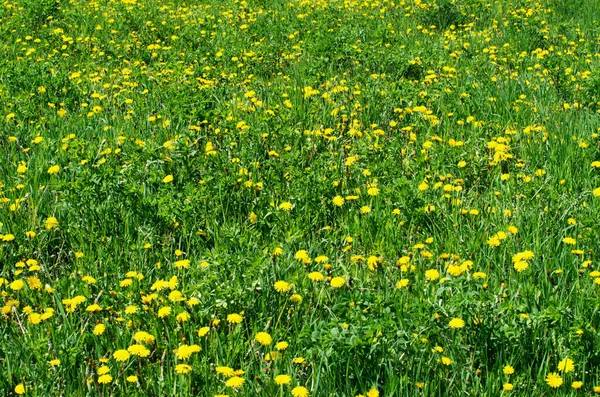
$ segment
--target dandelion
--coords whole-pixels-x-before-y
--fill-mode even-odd
[[[342,277],[335,277],[331,279],[330,283],[331,287],[336,288],[340,288],[345,285],[345,279]]]
[[[553,388],[557,388],[561,386],[563,384],[563,380],[561,376],[554,372],[550,372],[547,376],[545,380],[548,385]]]
[[[178,364],[175,368],[176,373],[181,374],[186,374],[192,370],[192,368],[190,365],[186,364]]]
[[[240,315],[236,313],[232,313],[227,316],[227,322],[231,324],[238,324],[242,322],[243,321],[243,317]]]
[[[577,390],[581,388],[583,386],[583,382],[581,381],[573,381],[571,385],[572,388]]]
[[[232,376],[234,377],[230,377],[225,383],[226,386],[229,387],[236,389],[240,388],[244,383],[245,381],[245,379],[238,376]]]
[[[324,275],[322,273],[318,272],[311,272],[308,276],[309,279],[313,281],[321,281],[324,279]]]
[[[379,397],[379,392],[376,388],[372,388],[366,393],[366,397]]]
[[[160,318],[164,318],[168,316],[171,312],[171,307],[167,306],[165,307],[161,307],[156,315]]]
[[[512,366],[508,365],[506,365],[503,369],[503,373],[507,375],[510,375],[514,373],[514,368]]]
[[[464,327],[465,325],[465,321],[459,318],[453,318],[449,323],[450,328],[459,329]]]
[[[278,292],[282,293],[291,290],[292,287],[293,286],[285,281],[281,280],[274,283],[274,289]]]
[[[339,196],[335,196],[332,200],[332,202],[335,206],[340,207],[343,205],[345,201],[343,197],[338,195]]]
[[[307,388],[303,386],[295,386],[291,391],[292,396],[295,397],[307,397],[309,396],[309,392]]]
[[[186,268],[184,269],[188,269],[190,266],[190,260],[186,259],[184,260],[176,261],[174,262],[174,266],[179,269]]]
[[[136,342],[141,343],[152,343],[155,341],[155,337],[152,335],[144,331],[139,331],[135,333],[133,337]]]
[[[129,352],[126,350],[120,349],[122,350],[118,350],[113,353],[113,356],[116,361],[121,362],[128,360],[130,356]]]
[[[48,217],[45,222],[45,226],[46,230],[50,230],[55,228],[59,226],[58,220],[54,217]]]
[[[513,385],[510,383],[504,383],[503,386],[503,390],[505,391],[509,391],[513,390]]]
[[[138,377],[134,375],[133,375],[126,377],[126,381],[130,383],[134,383],[138,382]]]
[[[60,166],[58,165],[54,165],[50,167],[49,167],[47,171],[47,173],[51,175],[58,174],[60,170]]]
[[[168,174],[170,175],[166,175],[163,179],[162,182],[166,184],[167,183],[173,182],[174,178],[172,174]]]
[[[130,354],[139,357],[146,357],[150,355],[150,350],[143,346],[143,345],[136,344],[131,346],[127,349]]]
[[[276,384],[280,385],[284,385],[290,383],[291,381],[291,377],[288,375],[277,375],[274,380]]]
[[[303,299],[301,295],[297,294],[292,294],[290,297],[290,301],[294,303],[300,303]]]
[[[97,336],[101,335],[104,333],[105,329],[105,325],[103,324],[98,324],[94,327],[93,332],[93,334]]]
[[[570,358],[566,358],[562,360],[561,360],[558,365],[558,370],[561,372],[568,373],[573,371],[574,369],[574,362]]]
[[[447,366],[451,365],[453,361],[449,358],[444,356],[444,357],[441,358],[442,363]]]
[[[407,279],[402,279],[398,281],[396,285],[397,288],[400,289],[407,287],[409,284],[409,280]]]
[[[14,389],[15,393],[19,395],[21,395],[25,393],[25,389],[23,384],[22,383],[17,385],[16,386]]]
[[[22,280],[16,280],[11,283],[10,283],[9,287],[14,291],[18,291],[24,288],[25,284]]]
[[[210,330],[210,328],[208,327],[201,327],[197,332],[199,337],[205,336]]]
[[[293,205],[292,203],[288,202],[283,202],[277,207],[280,209],[286,211],[290,211],[292,209]]]
[[[226,366],[219,366],[215,368],[215,371],[219,374],[223,375],[227,377],[230,377],[235,375],[235,373],[234,369]]]
[[[528,268],[529,266],[529,265],[526,261],[522,261],[522,260],[515,263],[514,264],[514,269],[518,272],[522,272]]]
[[[427,280],[433,281],[439,279],[440,275],[439,271],[435,269],[430,269],[425,272],[425,276]]]
[[[106,384],[111,383],[113,379],[111,375],[107,374],[105,374],[98,377],[98,383],[102,384]]]
[[[375,187],[370,187],[367,191],[368,195],[372,196],[376,196],[378,195],[380,191],[379,188]]]
[[[267,346],[271,344],[272,342],[272,338],[268,333],[264,332],[260,332],[255,335],[255,340],[259,343],[264,346]]]

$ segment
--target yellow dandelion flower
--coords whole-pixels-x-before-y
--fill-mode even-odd
[[[108,374],[104,374],[104,375],[99,376],[98,381],[98,383],[103,384],[107,384],[112,382],[112,376]]]
[[[284,375],[277,375],[274,380],[276,384],[281,385],[283,385],[287,384],[291,382],[291,377],[288,375],[282,374]]]
[[[331,279],[330,283],[331,287],[336,288],[340,288],[344,286],[345,284],[345,279],[342,277],[335,277]]]
[[[231,324],[238,324],[242,322],[243,321],[243,317],[240,315],[236,313],[232,313],[227,316],[227,322]]]
[[[307,388],[303,386],[296,386],[298,387],[294,387],[291,391],[292,396],[295,397],[307,397],[309,396],[309,392]]]
[[[574,362],[570,358],[566,358],[562,360],[561,360],[558,365],[558,370],[561,372],[568,373],[573,371],[574,369]]]
[[[50,230],[55,228],[59,226],[58,220],[54,217],[50,217],[45,220],[45,226],[46,230]]]
[[[332,200],[332,203],[336,206],[341,207],[344,203],[345,201],[343,197],[338,195],[339,196],[335,196]]]
[[[552,388],[556,388],[560,387],[563,383],[563,381],[562,377],[558,374],[554,372],[550,372],[545,379],[546,383]]]
[[[291,290],[292,286],[292,285],[282,280],[280,280],[274,283],[274,289],[278,292],[282,293]]]
[[[434,269],[430,269],[426,271],[425,274],[426,279],[433,281],[438,279],[440,276],[440,274],[438,270]]]
[[[449,323],[450,328],[459,329],[464,327],[465,325],[465,321],[459,318],[453,318]]]
[[[175,369],[176,373],[181,374],[185,374],[191,371],[192,369],[192,367],[190,365],[186,364],[178,364]]]
[[[113,353],[113,357],[116,361],[121,362],[128,360],[130,356],[129,352],[127,350],[121,349],[122,350],[118,350]]]
[[[238,376],[232,376],[234,377],[230,377],[225,383],[226,386],[229,387],[236,389],[241,387],[244,384],[245,380],[245,379]]]
[[[230,377],[235,375],[235,372],[233,368],[225,366],[219,366],[215,368],[215,371],[219,374],[223,375],[227,377]]]
[[[264,332],[260,332],[256,334],[255,339],[256,341],[262,345],[266,346],[271,344],[272,342],[272,338],[268,333]]]

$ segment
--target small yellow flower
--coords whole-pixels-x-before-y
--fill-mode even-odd
[[[425,276],[427,279],[432,281],[437,280],[440,276],[440,274],[438,270],[434,269],[430,269],[425,272]]]
[[[103,384],[107,384],[112,382],[112,376],[108,374],[104,374],[104,375],[99,376],[98,381],[98,383]]]
[[[397,288],[400,289],[407,287],[409,284],[409,280],[407,279],[402,279],[398,281],[396,285]]]
[[[449,323],[450,328],[452,328],[459,329],[464,327],[465,325],[465,321],[459,318],[453,318]]]
[[[503,368],[503,373],[507,375],[510,375],[514,373],[514,368],[512,366],[508,365]]]
[[[280,204],[278,208],[285,211],[290,211],[292,209],[293,205],[292,203],[288,202],[284,202]]]
[[[331,287],[336,288],[340,288],[345,285],[345,279],[342,277],[335,277],[331,279],[330,283]]]
[[[309,279],[313,281],[320,281],[324,279],[324,277],[322,273],[318,272],[314,271],[316,272],[311,272],[308,276]]]
[[[104,333],[105,329],[105,325],[103,324],[98,324],[94,327],[93,332],[93,334],[97,336],[101,335]]]
[[[127,350],[121,349],[122,350],[118,350],[113,353],[113,357],[116,361],[121,362],[128,360],[130,356],[129,352]]]
[[[25,393],[25,389],[23,384],[18,384],[15,388],[14,390],[16,394],[21,395]]]
[[[280,385],[284,385],[290,383],[291,381],[291,377],[288,375],[277,375],[274,380],[276,384]]]
[[[174,178],[172,174],[170,174],[166,176],[163,179],[163,183],[168,183],[172,182]]]
[[[271,344],[272,342],[272,338],[268,333],[264,332],[260,332],[256,334],[255,339],[256,341],[262,345],[266,346]]]
[[[45,222],[45,226],[46,230],[50,230],[55,228],[59,226],[58,220],[54,217],[48,217]]]
[[[167,306],[165,307],[161,307],[158,312],[157,314],[159,318],[164,318],[168,316],[171,312],[171,307]]]
[[[335,196],[332,200],[332,203],[336,206],[341,207],[344,203],[345,201],[343,197],[338,195],[339,196]]]
[[[191,371],[192,369],[192,367],[190,365],[186,364],[178,364],[175,369],[175,371],[179,374],[185,374]]]
[[[10,283],[9,287],[14,291],[18,291],[22,289],[25,285],[25,283],[21,280],[16,280],[11,283]]]
[[[282,280],[280,280],[274,283],[274,289],[278,292],[283,293],[281,292],[286,292],[292,289],[292,285]]]
[[[234,376],[230,378],[225,382],[226,387],[227,386],[236,389],[240,388],[244,383],[245,381],[245,379],[238,376]]]
[[[284,341],[280,341],[275,345],[275,349],[279,351],[282,351],[286,349],[289,345],[288,343]]]
[[[550,372],[547,376],[545,380],[548,385],[553,388],[557,388],[561,386],[563,384],[563,380],[561,376],[554,372]]]
[[[297,386],[291,390],[291,393],[293,397],[307,397],[309,396],[309,392],[307,388],[303,386]]]
[[[561,360],[558,365],[558,370],[561,372],[568,373],[574,370],[574,362],[570,358],[566,358],[562,360]]]
[[[243,317],[240,315],[236,313],[232,313],[227,316],[227,322],[231,324],[238,324],[242,322],[243,321]]]

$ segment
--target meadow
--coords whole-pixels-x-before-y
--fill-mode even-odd
[[[590,0],[4,0],[0,14],[0,394],[10,396],[152,396],[265,397],[520,396],[588,396],[600,393],[600,216],[600,6]]]

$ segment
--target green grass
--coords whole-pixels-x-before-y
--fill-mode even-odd
[[[600,96],[600,15],[594,1],[514,1],[264,0],[56,1],[10,0],[0,8],[0,209],[0,388],[5,395],[54,396],[304,396],[302,386],[313,396],[408,396],[589,395],[600,389],[598,253],[600,196]],[[149,355],[117,361],[113,353],[142,344]],[[236,369],[244,384],[237,388],[217,367]],[[552,371],[561,375],[563,384],[553,389],[545,380]],[[269,333],[273,342],[263,347],[255,337],[260,331]],[[156,340],[135,342],[137,331],[149,332]],[[186,359],[182,344],[200,347]],[[277,385],[276,376],[290,375],[290,384]],[[278,292],[275,282],[286,281],[291,289]],[[462,329],[449,327],[454,318],[465,320]],[[330,285],[335,276],[345,280],[339,289]],[[239,324],[227,320],[235,312],[243,317]],[[86,300],[73,307],[68,301],[76,296]],[[515,266],[521,252],[534,254]],[[574,370],[558,365],[571,358]]]

